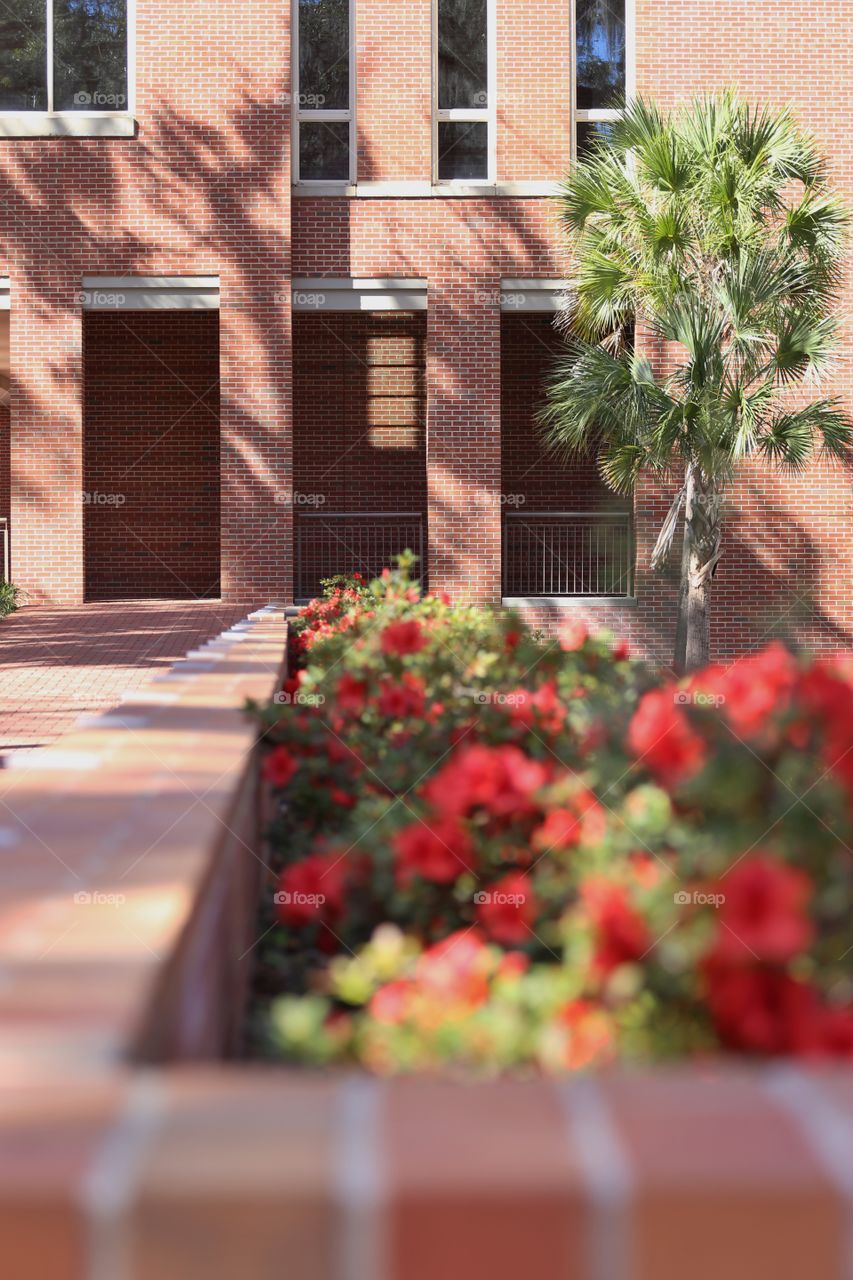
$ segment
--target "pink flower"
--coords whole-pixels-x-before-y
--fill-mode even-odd
[[[589,638],[589,629],[586,623],[580,619],[571,619],[564,626],[560,634],[560,640],[561,648],[567,652],[573,652],[583,648]]]
[[[376,991],[369,1001],[368,1010],[375,1021],[388,1026],[399,1025],[408,1017],[416,990],[415,984],[409,980],[401,979],[389,983]]]
[[[456,931],[425,951],[418,960],[416,977],[419,985],[429,995],[451,1006],[477,1007],[487,999],[490,962],[483,940],[475,929]]]

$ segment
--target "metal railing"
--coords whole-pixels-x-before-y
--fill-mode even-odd
[[[634,549],[632,519],[630,513],[525,512],[505,512],[503,527],[503,595],[510,598],[590,596],[627,597],[633,594]]]
[[[408,549],[418,557],[416,575],[425,583],[426,571],[424,556],[424,519],[421,513],[379,512],[335,513],[297,512],[295,519],[295,596],[298,601],[310,600],[321,591],[321,580],[340,574],[359,572],[367,579],[377,576],[384,568],[393,566],[394,558]]]
[[[9,521],[7,517],[0,517],[0,542],[2,546],[2,582],[8,582],[10,573],[9,536]]]

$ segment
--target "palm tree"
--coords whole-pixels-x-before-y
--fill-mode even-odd
[[[837,336],[836,307],[847,215],[829,189],[817,146],[786,110],[752,109],[731,94],[702,98],[669,115],[642,99],[629,104],[562,184],[558,205],[575,263],[561,319],[570,346],[551,378],[542,419],[547,441],[557,452],[595,454],[608,487],[628,495],[642,472],[676,480],[677,490],[652,556],[652,569],[663,568],[683,521],[683,547],[675,662],[680,671],[708,662],[710,585],[721,551],[725,491],[739,463],[753,457],[795,471],[804,467],[818,448],[847,462],[850,455],[853,426],[836,398],[811,399],[833,353]],[[654,365],[644,350],[657,351]]]

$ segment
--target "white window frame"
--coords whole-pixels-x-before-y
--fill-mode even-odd
[[[299,0],[292,0],[291,30],[292,158],[291,167],[293,184],[308,190],[327,188],[344,190],[357,181],[356,124],[356,72],[357,68],[355,27],[356,15],[356,0],[349,0],[348,10],[349,26],[348,42],[349,60],[349,108],[345,110],[333,110],[302,108],[299,101],[300,95],[299,73],[300,63],[299,32]],[[300,126],[303,122],[317,123],[322,122],[349,123],[349,172],[347,180],[315,179],[311,180],[303,179],[300,172]]]
[[[578,125],[582,123],[604,123],[618,119],[618,110],[604,108],[582,109],[577,106],[577,0],[573,0],[571,7],[572,73],[572,99],[573,107],[572,152],[573,160],[577,158],[578,150]],[[636,0],[625,0],[625,97],[628,102],[636,95]]]
[[[438,101],[439,75],[438,71],[439,55],[438,0],[432,0],[432,183],[446,189],[493,186],[496,182],[497,56],[496,0],[486,0],[487,22],[487,85],[488,105],[484,108],[439,109]],[[449,122],[487,123],[487,175],[477,179],[442,179],[439,175],[439,124]]]
[[[127,101],[122,107],[107,111],[76,109],[55,110],[54,59],[54,0],[45,0],[46,18],[46,56],[45,60],[47,103],[46,110],[0,110],[0,137],[49,136],[132,136],[136,102],[136,18],[137,0],[126,0],[126,79]]]
[[[47,102],[46,111],[27,111],[5,112],[1,114],[30,115],[86,115],[86,112],[67,109],[57,112],[55,106],[54,26],[55,7],[54,0],[44,0],[46,15],[46,52],[45,59]],[[126,59],[126,80],[127,92],[125,105],[113,111],[96,112],[106,117],[113,115],[125,115],[132,111],[135,75],[135,62],[134,58],[136,5],[135,0],[126,0],[126,32],[127,36]]]

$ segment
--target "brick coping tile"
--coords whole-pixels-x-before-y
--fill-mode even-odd
[[[850,1178],[853,1107],[849,1076],[835,1071],[764,1072],[717,1064],[709,1075],[687,1067],[568,1081],[504,1080],[473,1084],[429,1079],[376,1080],[355,1074],[219,1066],[116,1071],[97,1080],[77,1080],[61,1090],[23,1084],[0,1100],[0,1246],[11,1275],[110,1276],[274,1280],[286,1271],[299,1277],[431,1280],[440,1275],[512,1280],[523,1274],[595,1280],[680,1280],[683,1276],[745,1280],[843,1280],[850,1267]],[[36,1269],[50,1259],[56,1270]]]

